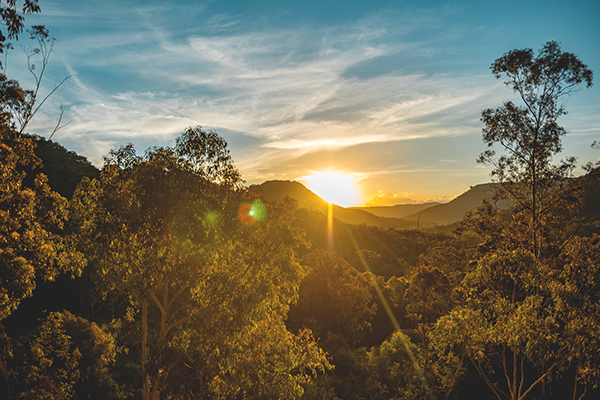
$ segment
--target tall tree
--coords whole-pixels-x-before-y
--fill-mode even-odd
[[[273,333],[272,340],[284,343],[294,339],[279,328],[291,301],[296,299],[302,272],[294,259],[295,249],[304,239],[291,222],[291,211],[266,205],[246,196],[239,173],[233,164],[224,140],[213,132],[207,132],[198,127],[188,129],[177,140],[174,148],[152,148],[142,157],[129,145],[111,153],[98,179],[84,183],[73,198],[80,213],[87,252],[110,284],[107,289],[117,290],[127,297],[140,316],[140,357],[143,379],[143,399],[159,399],[161,392],[176,393],[186,399],[192,386],[197,390],[195,397],[232,393],[251,398],[265,393],[248,389],[249,380],[242,379],[243,350],[254,337],[251,331],[267,339],[269,331]],[[272,373],[271,378],[285,376],[294,381],[294,374],[328,364],[323,355],[308,337],[303,341],[307,346],[289,347],[283,355],[281,347],[274,353],[290,362],[265,364],[265,374]],[[179,382],[184,375],[190,377],[189,381]],[[299,382],[293,381],[290,386],[299,388]],[[281,368],[276,373],[268,368]]]
[[[561,139],[567,131],[558,124],[558,118],[566,112],[561,100],[578,89],[581,84],[592,85],[593,72],[574,55],[563,51],[557,42],[548,41],[535,57],[531,49],[511,50],[493,63],[490,69],[497,79],[505,78],[505,84],[518,94],[524,105],[519,106],[510,101],[495,109],[486,109],[482,112],[483,140],[490,147],[498,143],[505,152],[497,159],[494,150],[488,150],[481,154],[478,162],[493,165],[492,178],[499,183],[500,195],[514,202],[514,222],[521,221],[523,235],[517,232],[511,240],[525,246],[537,257],[541,256],[548,240],[549,231],[555,230],[558,220],[552,218],[569,211],[573,203],[564,201],[565,191],[561,191],[571,176],[575,165],[575,158],[568,157],[557,165],[553,165],[553,157],[562,150]],[[570,195],[574,188],[565,192]]]
[[[450,297],[451,288],[450,283],[446,275],[436,267],[423,265],[417,268],[415,274],[411,277],[409,286],[404,296],[408,303],[406,307],[408,318],[414,321],[419,339],[419,347],[424,363],[424,375],[432,390],[432,397],[439,399],[441,390],[444,394],[446,400],[459,379],[463,363],[462,358],[449,367],[447,360],[435,360],[430,348],[432,347],[430,339],[432,329],[436,321],[453,307]]]
[[[544,398],[550,397],[550,382],[563,376],[568,369],[577,370],[572,398],[577,398],[577,384],[597,386],[597,370],[589,367],[595,358],[582,355],[597,343],[597,310],[592,306],[596,282],[591,276],[597,271],[597,262],[588,256],[596,250],[586,250],[572,234],[573,217],[583,204],[583,180],[571,179],[576,159],[568,158],[555,165],[553,158],[562,150],[561,139],[567,132],[556,122],[566,111],[560,102],[563,97],[574,92],[581,84],[592,85],[592,73],[575,55],[562,51],[556,42],[547,42],[535,58],[531,49],[510,51],[492,64],[492,72],[498,78],[507,77],[505,83],[518,94],[524,105],[520,107],[509,101],[499,108],[484,110],[482,114],[484,140],[490,147],[497,143],[506,151],[497,159],[492,149],[483,153],[478,161],[494,165],[492,176],[498,184],[497,197],[509,198],[513,203],[507,214],[501,214],[491,201],[485,201],[462,222],[461,230],[473,230],[481,234],[484,241],[479,247],[478,260],[462,282],[457,293],[461,295],[458,307],[439,320],[432,335],[432,341],[442,356],[457,358],[466,355],[498,399],[521,400],[534,395]],[[583,294],[580,301],[574,301],[574,292]],[[579,277],[575,279],[574,268]]]
[[[0,161],[0,239],[0,321],[10,315],[24,298],[30,297],[38,283],[52,280],[60,273],[79,274],[85,263],[83,256],[76,249],[69,233],[67,200],[50,189],[45,176],[34,171],[40,164],[39,158],[34,154],[35,140],[23,134],[26,125],[24,121],[29,121],[34,113],[29,112],[36,107],[34,92],[22,89],[18,82],[5,76],[4,64],[0,61]],[[17,40],[24,28],[25,15],[40,12],[37,0],[11,1],[0,2],[0,46],[0,54],[13,47],[9,40]],[[47,44],[48,32],[43,26],[33,26],[29,34]],[[5,352],[0,356],[0,374],[5,375]],[[36,81],[38,89],[42,78],[38,73]],[[29,185],[25,185],[24,180],[28,174]]]
[[[63,197],[51,190],[44,175],[36,173],[35,169],[40,167],[41,162],[34,152],[36,141],[23,133],[27,123],[43,103],[36,105],[36,97],[51,48],[47,45],[53,41],[44,26],[34,26],[29,30],[30,38],[37,40],[41,48],[32,49],[28,57],[42,53],[43,66],[40,72],[35,73],[32,63],[29,70],[36,76],[36,90],[23,90],[18,82],[5,76],[3,66],[0,61],[0,154],[0,249],[0,321],[8,316],[18,305],[22,299],[30,296],[37,282],[52,280],[61,272],[80,273],[85,261],[82,255],[76,251],[69,237],[66,223],[68,215],[67,202]],[[16,40],[23,31],[25,15],[40,12],[38,0],[10,1],[0,2],[0,20],[4,28],[0,30],[0,54],[13,47],[9,40]],[[26,178],[29,185],[23,185]]]

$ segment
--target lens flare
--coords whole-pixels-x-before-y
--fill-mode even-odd
[[[251,203],[246,203],[241,205],[238,211],[238,217],[241,222],[245,225],[251,225],[256,222],[260,222],[265,220],[267,216],[267,210],[266,206],[262,200],[258,199]]]
[[[203,219],[204,221],[207,225],[212,227],[216,226],[219,220],[219,215],[217,212],[213,211],[209,211],[204,214],[204,218]]]
[[[251,214],[257,221],[261,222],[265,220],[267,216],[267,208],[263,201],[260,199],[256,199],[252,204],[251,211],[250,209]]]

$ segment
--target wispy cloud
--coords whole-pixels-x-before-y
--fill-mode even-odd
[[[362,19],[326,26],[315,24],[267,25],[236,12],[208,14],[208,3],[167,6],[159,2],[131,6],[114,1],[107,5],[80,3],[68,10],[57,3],[50,7],[46,22],[73,27],[65,39],[59,36],[51,70],[57,76],[72,74],[73,78],[54,96],[32,128],[42,134],[54,125],[58,106],[62,104],[69,124],[54,137],[98,164],[111,147],[133,141],[141,150],[147,145],[168,143],[187,126],[198,124],[217,131],[228,139],[237,164],[248,181],[306,176],[307,164],[323,157],[324,151],[351,156],[369,153],[378,142],[400,151],[399,142],[429,141],[434,138],[479,136],[481,129],[479,118],[481,108],[497,106],[507,99],[507,89],[488,74],[489,63],[473,68],[475,55],[462,50],[457,41],[474,32],[463,25],[449,23],[461,9],[452,6],[439,10],[410,10],[400,14],[387,10],[365,15]],[[422,158],[431,165],[417,165],[416,161],[403,165],[391,156],[371,155],[351,166],[366,182],[382,171],[389,177],[412,173],[440,175],[449,164],[460,174],[467,163],[455,154],[424,154]],[[597,114],[589,113],[590,125],[597,124]],[[386,167],[377,162],[377,158],[386,158]],[[470,158],[468,168],[476,167]],[[473,158],[482,149],[474,149]]]
[[[69,95],[79,96],[71,107],[71,118],[78,120],[64,132],[65,136],[88,134],[127,138],[158,135],[172,135],[186,124],[199,123],[217,129],[231,130],[262,139],[262,147],[281,149],[295,149],[304,152],[319,148],[352,146],[363,143],[412,139],[423,136],[456,135],[465,132],[452,126],[463,124],[465,116],[455,112],[486,94],[478,77],[426,76],[402,73],[402,69],[373,77],[348,76],[347,72],[358,64],[400,51],[407,46],[371,43],[369,33],[361,27],[347,32],[316,32],[302,29],[253,32],[228,36],[194,36],[183,42],[173,42],[163,30],[153,30],[154,44],[118,58],[114,55],[94,61],[89,58],[79,61],[82,49],[75,52],[69,60],[71,70],[77,76],[76,89]],[[144,91],[104,92],[100,86],[93,90],[76,70],[91,63],[97,67],[110,68],[119,65],[133,69],[144,79],[155,79],[158,83]],[[97,38],[91,46],[96,50],[111,42],[126,46],[135,42],[109,36]],[[436,115],[453,110],[451,119],[442,123]],[[377,39],[382,33],[373,33]]]

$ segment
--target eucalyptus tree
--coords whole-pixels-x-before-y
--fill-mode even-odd
[[[41,165],[41,161],[34,153],[35,139],[23,133],[28,120],[34,115],[26,110],[39,109],[32,91],[23,89],[17,81],[5,75],[4,65],[0,62],[0,251],[0,321],[12,313],[24,298],[31,296],[38,283],[52,280],[61,273],[79,274],[85,263],[83,256],[76,251],[70,238],[68,224],[68,202],[49,187],[46,176],[37,173],[36,169]],[[40,12],[37,0],[10,1],[0,3],[0,50],[0,54],[13,47],[9,40],[16,40],[23,31],[26,15]],[[32,37],[44,43],[49,37],[48,31],[42,26],[33,26],[30,31]]]
[[[478,162],[494,166],[491,176],[499,185],[499,196],[512,200],[514,214],[513,221],[515,226],[521,225],[510,240],[526,246],[537,258],[541,255],[550,238],[557,233],[556,228],[565,222],[559,220],[558,216],[568,214],[577,204],[574,187],[564,190],[575,167],[575,157],[569,157],[553,165],[553,157],[562,151],[561,139],[568,131],[557,123],[559,118],[566,113],[562,100],[579,89],[580,85],[592,86],[593,72],[572,53],[564,52],[556,41],[548,41],[535,57],[532,49],[518,49],[507,52],[492,64],[491,69],[494,76],[500,79],[518,95],[523,105],[518,105],[510,101],[495,109],[490,108],[483,110],[481,119],[484,124],[483,139],[488,146],[499,145],[504,152],[497,158],[494,150],[487,150],[480,155]]]
[[[87,181],[79,187],[73,201],[79,215],[86,251],[108,283],[106,290],[115,290],[128,298],[140,325],[140,356],[144,399],[158,399],[163,392],[180,398],[227,397],[231,395],[254,398],[281,387],[278,396],[291,397],[299,394],[303,372],[328,366],[327,360],[309,334],[296,337],[282,328],[289,304],[296,299],[302,273],[295,259],[295,249],[304,241],[302,233],[293,225],[291,210],[283,206],[269,205],[249,197],[223,139],[216,134],[197,127],[187,129],[177,140],[174,147],[148,149],[144,156],[138,156],[130,144],[110,153],[98,179]],[[248,358],[263,358],[261,372],[246,368],[253,363]],[[267,341],[250,345],[258,336]],[[250,350],[270,349],[261,355]]]
[[[520,400],[533,397],[552,398],[551,383],[560,379],[564,387],[566,372],[576,370],[572,398],[581,398],[587,392],[579,393],[578,385],[593,387],[598,385],[598,372],[594,365],[594,352],[588,353],[598,342],[598,313],[594,301],[598,288],[597,279],[592,278],[598,268],[597,257],[588,255],[596,251],[597,238],[590,241],[572,237],[571,226],[583,203],[583,180],[572,179],[576,159],[571,157],[554,164],[554,158],[562,149],[561,140],[567,131],[558,124],[558,118],[566,113],[561,101],[566,96],[573,93],[583,84],[592,86],[592,72],[574,54],[563,52],[556,42],[551,41],[545,44],[536,57],[530,49],[509,51],[491,65],[492,72],[498,79],[505,77],[505,82],[518,96],[524,105],[519,106],[510,101],[496,109],[487,109],[482,112],[484,142],[489,146],[500,145],[505,152],[497,158],[493,150],[484,151],[478,161],[493,165],[492,177],[497,184],[496,198],[509,199],[513,204],[505,215],[488,199],[462,221],[459,231],[470,230],[479,233],[483,242],[478,246],[479,253],[470,264],[470,269],[456,291],[458,306],[438,320],[430,336],[432,344],[441,358],[468,359],[498,399]],[[591,250],[581,245],[582,241],[592,246]]]
[[[44,281],[51,281],[63,272],[78,275],[85,264],[84,256],[76,250],[68,229],[68,204],[66,199],[51,190],[47,183],[47,178],[41,174],[35,178],[33,187],[26,187],[22,184],[26,174],[23,169],[33,167],[40,162],[33,151],[35,143],[30,137],[11,138],[0,134],[0,207],[0,321],[10,315],[18,306],[23,299],[31,296],[37,284]]]

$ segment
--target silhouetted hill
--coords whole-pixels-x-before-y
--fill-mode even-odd
[[[466,212],[478,206],[483,199],[493,195],[493,184],[489,183],[473,186],[467,191],[446,204],[434,203],[428,203],[416,205],[398,205],[390,207],[358,207],[344,208],[333,205],[334,217],[344,222],[352,224],[366,224],[385,228],[408,229],[421,228],[454,223],[460,220]],[[263,199],[280,201],[287,197],[297,200],[299,207],[317,210],[327,215],[328,203],[312,192],[300,183],[293,181],[268,181],[260,185],[255,185],[250,188],[257,192]],[[499,205],[503,209],[508,208],[508,202],[504,202]]]
[[[37,145],[34,150],[36,155],[42,160],[42,167],[33,171],[29,171],[24,183],[27,186],[32,186],[35,176],[39,173],[45,174],[48,178],[49,186],[55,191],[68,198],[71,197],[75,189],[83,177],[94,178],[100,176],[100,171],[95,167],[84,157],[79,155],[73,151],[68,150],[59,144],[55,142],[47,140],[41,137],[35,137]]]
[[[413,204],[403,204],[391,206],[362,207],[351,207],[348,209],[357,209],[362,210],[381,217],[394,218],[404,218],[413,214],[418,213],[428,208],[442,204],[437,202],[429,202],[431,203]]]
[[[487,183],[473,186],[467,191],[446,204],[441,204],[428,208],[405,217],[405,219],[415,221],[420,220],[421,223],[448,224],[460,221],[466,212],[477,207],[484,198],[492,197],[494,193],[493,184]],[[509,202],[503,201],[498,204],[501,209],[508,209]]]
[[[287,197],[294,199],[298,202],[299,207],[316,210],[326,215],[328,214],[328,203],[322,199],[299,182],[291,181],[279,181],[267,181],[260,185],[254,185],[250,187],[250,190],[255,192],[262,198],[269,201],[280,201]],[[345,208],[333,204],[333,216],[339,220],[351,224],[366,224],[384,228],[407,229],[416,228],[416,222],[395,218],[384,218],[359,209]]]

